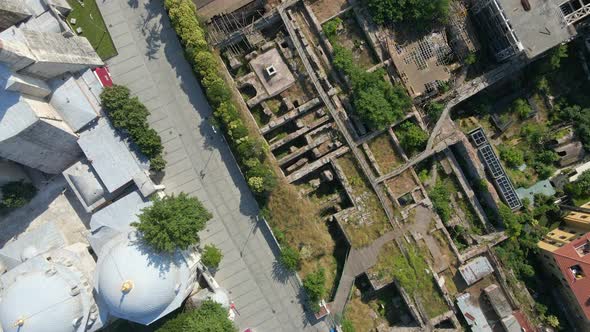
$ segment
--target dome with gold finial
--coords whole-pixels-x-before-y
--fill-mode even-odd
[[[2,292],[0,300],[0,321],[4,332],[76,332],[84,319],[84,299],[76,284],[66,275],[54,269],[44,271],[32,271],[20,276],[8,287]]]
[[[127,234],[122,233],[107,242],[98,254],[97,268],[95,278],[95,287],[100,298],[111,315],[120,318],[143,324],[149,324],[179,307],[194,285],[194,274],[182,253],[178,252],[172,255],[165,253],[158,253],[145,244],[135,236],[135,230]]]

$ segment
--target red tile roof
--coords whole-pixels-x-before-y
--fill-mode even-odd
[[[567,283],[574,294],[580,306],[589,320],[590,318],[590,254],[582,256],[577,252],[575,248],[590,240],[590,233],[587,233],[578,239],[573,241],[554,251],[553,254],[558,265]],[[576,279],[570,268],[578,264],[585,276]]]

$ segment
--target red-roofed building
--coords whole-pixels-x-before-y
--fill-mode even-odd
[[[571,212],[564,219],[564,224],[549,232],[538,244],[541,250],[541,257],[548,272],[554,275],[561,282],[564,304],[568,305],[571,317],[576,319],[572,323],[580,327],[585,331],[590,331],[590,214],[578,212]],[[583,205],[584,208],[590,208],[590,202]]]

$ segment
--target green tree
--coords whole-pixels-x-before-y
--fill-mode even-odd
[[[414,0],[410,1],[404,0],[368,0],[367,4],[372,16],[376,23],[381,24],[391,22],[412,21],[424,24],[430,23],[432,21],[445,22],[448,16],[449,10],[449,0]]]
[[[551,70],[556,70],[560,68],[561,64],[561,59],[566,58],[568,57],[567,46],[568,45],[559,45],[552,50],[550,55],[549,60]]]
[[[428,134],[417,125],[410,121],[405,121],[399,125],[395,132],[400,142],[400,144],[409,154],[413,154],[414,152],[421,151],[425,147],[428,140]]]
[[[101,103],[104,108],[109,112],[118,110],[122,108],[126,104],[130,97],[130,92],[128,88],[124,86],[118,85],[112,85],[114,86],[104,88],[100,95]]]
[[[434,101],[429,103],[425,106],[425,110],[427,115],[431,122],[435,122],[439,119],[445,108],[445,106],[443,103],[439,103],[439,102]]]
[[[436,185],[433,188],[429,193],[431,200],[436,211],[443,222],[443,223],[447,223],[450,219],[452,210],[450,204],[449,195],[449,191],[442,181],[437,181]]]
[[[323,30],[328,39],[330,39],[330,40],[336,36],[338,28],[343,22],[341,18],[337,17],[333,19],[332,19],[324,24],[323,26]]]
[[[523,152],[519,149],[512,146],[504,145],[500,145],[499,150],[500,158],[505,161],[508,166],[514,168],[524,164],[524,156]]]
[[[303,279],[303,286],[307,292],[312,310],[316,312],[319,311],[319,306],[318,302],[322,299],[326,292],[325,285],[326,280],[325,273],[325,269],[321,268],[309,274]]]
[[[570,195],[576,198],[586,197],[586,196],[590,195],[590,170],[586,170],[578,176],[575,182],[569,183],[565,186],[565,191]]]
[[[529,117],[533,111],[527,101],[521,98],[517,98],[519,99],[514,100],[513,105],[512,103],[511,111],[517,114],[521,120],[525,119]]]
[[[138,217],[140,222],[131,223],[141,234],[146,243],[159,252],[164,252],[171,253],[178,249],[186,249],[190,246],[199,243],[199,237],[198,233],[205,228],[206,222],[212,218],[211,212],[207,211],[200,201],[196,198],[190,197],[184,193],[181,193],[177,196],[169,196],[162,199],[156,199],[151,206],[144,208]]]
[[[281,249],[280,263],[288,270],[291,271],[297,271],[300,267],[300,256],[299,252],[291,247],[287,246],[283,246]]]
[[[22,181],[15,181],[9,182],[5,184],[1,187],[2,196],[2,200],[0,202],[0,209],[5,208],[11,209],[12,208],[17,208],[21,207],[25,205],[36,195],[37,191],[36,187],[30,183]]]
[[[554,315],[550,315],[545,318],[546,323],[550,326],[555,329],[558,329],[560,325],[559,319],[555,316]]]
[[[471,65],[476,63],[477,61],[477,57],[475,53],[471,52],[466,56],[465,61],[465,62],[467,65]]]
[[[214,269],[218,268],[221,261],[223,257],[221,250],[214,245],[208,243],[203,249],[201,259],[202,263],[206,266],[210,268]]]
[[[522,226],[518,217],[509,207],[500,202],[498,211],[501,219],[506,229],[506,233],[510,236],[514,238],[518,238],[522,230]]]
[[[171,319],[159,328],[158,327],[157,332],[191,332],[195,331],[204,332],[236,332],[238,331],[236,327],[228,317],[227,309],[223,308],[222,305],[207,299],[198,309],[192,309],[178,314],[175,318]]]
[[[550,91],[550,86],[549,82],[545,76],[542,76],[541,78],[537,80],[536,85],[536,89],[540,92],[546,94],[548,94]]]
[[[356,332],[356,331],[353,324],[351,320],[345,318],[345,319],[342,320],[341,325],[343,332]]]

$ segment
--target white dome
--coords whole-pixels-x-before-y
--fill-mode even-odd
[[[175,256],[157,253],[133,239],[129,240],[124,236],[120,236],[108,242],[100,254],[97,266],[97,290],[110,312],[113,316],[144,324],[148,324],[159,318],[162,314],[175,299],[179,291],[183,289],[188,281],[188,267],[180,255]]]
[[[81,296],[72,290],[72,286],[57,272],[50,274],[43,272],[31,272],[21,276],[1,294],[0,303],[0,322],[4,332],[75,332],[83,314],[83,308]]]

